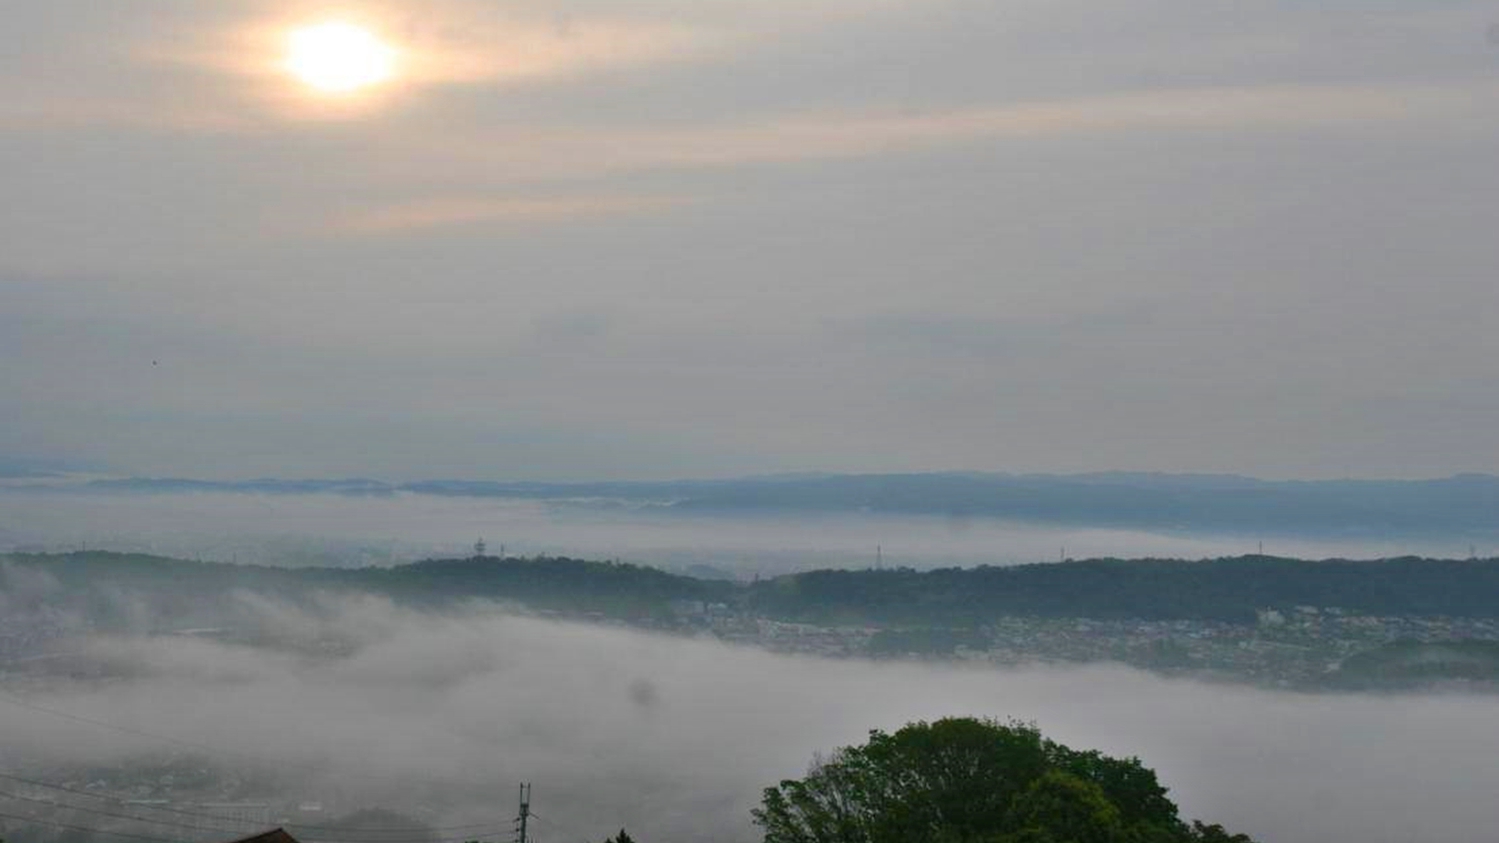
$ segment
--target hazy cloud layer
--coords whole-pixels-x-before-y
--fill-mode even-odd
[[[413,811],[417,802],[438,809],[437,825],[510,819],[510,789],[519,779],[534,780],[542,840],[594,839],[623,825],[644,840],[752,840],[747,814],[763,786],[803,771],[814,752],[860,740],[867,729],[957,713],[1035,718],[1047,733],[1070,744],[1141,756],[1157,768],[1188,815],[1210,817],[1269,841],[1486,840],[1490,825],[1487,796],[1499,782],[1491,760],[1499,744],[1490,727],[1499,701],[1455,695],[1414,697],[1298,696],[1157,679],[1119,668],[998,670],[790,658],[696,641],[498,615],[481,606],[446,618],[412,613],[375,600],[328,600],[312,615],[244,594],[241,622],[276,631],[281,646],[273,651],[178,637],[85,639],[77,651],[116,677],[102,686],[83,682],[27,693],[32,703],[221,749],[216,761],[246,771],[265,758],[290,793],[344,809],[373,803]],[[0,701],[0,731],[9,753],[104,763],[181,747],[66,721]],[[343,655],[308,655],[307,644],[337,641]]]
[[[1267,553],[1305,558],[1378,558],[1412,555],[1465,559],[1471,551],[1485,557],[1499,553],[1491,538],[1459,535],[1310,537],[1225,535],[1028,524],[984,518],[780,514],[773,517],[654,514],[631,506],[579,505],[575,502],[453,498],[408,494],[370,498],[329,495],[32,493],[0,489],[0,552],[24,547],[59,552],[87,548],[283,566],[395,564],[423,558],[467,556],[477,538],[484,537],[492,551],[525,556],[544,554],[629,561],[679,571],[701,563],[742,579],[830,567],[862,569],[874,565],[878,546],[885,565],[920,568],[1050,562],[1064,550],[1072,558],[1125,557],[1209,558],[1254,552],[1260,539]]]
[[[1499,117],[1493,4],[1466,0],[1246,5],[1225,0],[845,2],[353,2],[338,6],[405,46],[409,66],[399,85],[342,105],[307,97],[275,67],[281,30],[319,10],[276,0],[212,3],[60,0],[17,5],[0,36],[0,408],[0,454],[66,457],[157,475],[652,477],[801,469],[1228,470],[1265,476],[1428,475],[1499,468],[1493,313]]]

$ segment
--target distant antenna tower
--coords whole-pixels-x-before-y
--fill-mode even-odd
[[[515,821],[516,825],[516,843],[528,843],[528,821],[530,814],[531,783],[522,783],[519,787],[519,812]]]
[[[487,546],[483,538],[481,537],[474,544],[475,557],[480,558],[484,557]]]
[[[883,566],[882,553],[882,545],[877,544],[876,553],[876,570],[882,570]]]

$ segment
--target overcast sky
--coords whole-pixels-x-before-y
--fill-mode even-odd
[[[1272,476],[1424,476],[1499,469],[1499,242],[1499,3],[1452,0],[815,0],[435,0],[322,4],[239,0],[19,0],[5,5],[0,52],[0,456],[62,459],[140,474],[538,478],[695,476],[808,469],[1193,470]],[[354,98],[315,96],[279,66],[287,31],[334,17],[367,26],[398,52],[392,80]]]

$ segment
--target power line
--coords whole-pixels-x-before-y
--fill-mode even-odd
[[[324,826],[306,825],[287,821],[286,827],[316,831],[320,830],[336,832],[346,831],[367,833],[376,832],[419,834],[426,832],[440,832],[470,829],[485,829],[492,830],[500,827],[504,824],[495,822],[452,826],[419,828],[415,827],[395,827],[391,828]],[[344,843],[399,843],[404,842],[377,835],[373,837],[361,838],[320,838],[324,840],[336,839]],[[460,841],[473,840],[472,835],[447,839]],[[434,843],[446,843],[442,839]]]
[[[265,760],[237,751],[214,747],[193,741],[147,732],[34,704],[0,691],[0,700],[30,710],[51,715],[72,721],[91,725],[141,737],[170,743],[212,753],[231,755],[265,764]]]
[[[365,832],[387,831],[416,833],[454,831],[472,829],[494,828],[503,824],[503,820],[477,823],[432,827],[377,827],[369,826],[361,827],[323,826],[293,823],[288,824],[300,828],[314,830]]]
[[[491,835],[479,834],[445,838],[381,838],[367,839],[362,843],[469,843]],[[351,843],[347,839],[334,837],[302,835],[298,838],[307,843]],[[283,827],[296,832],[300,827],[292,823],[285,823]]]
[[[288,762],[264,757],[167,735],[136,729],[35,704],[0,690],[0,702],[4,702],[32,711],[148,739],[161,741],[198,750],[202,752],[235,758],[263,765],[308,769],[319,772],[325,771],[322,766],[313,762]],[[347,771],[339,775],[387,783],[406,783],[402,777],[390,774],[384,775]],[[498,823],[479,823],[460,826],[452,826],[440,830],[492,827]],[[384,829],[366,828],[353,830],[379,831]],[[426,829],[408,829],[416,833]],[[303,828],[320,828],[315,826],[299,826]],[[346,830],[331,828],[327,830]]]
[[[411,827],[377,828],[373,827],[353,828],[307,825],[287,821],[285,827],[291,829],[301,829],[315,832],[319,830],[335,832],[353,831],[368,834],[372,832],[387,832],[391,834],[413,834],[418,835],[466,829],[479,829],[492,831],[503,826],[499,823],[488,823],[441,827],[415,828]],[[309,843],[465,843],[484,835],[468,834],[455,837],[440,838],[418,837],[404,838],[376,835],[368,837],[348,837],[337,835],[315,835],[307,835]]]
[[[0,771],[0,777],[22,783],[112,803],[128,805],[128,801],[118,797],[93,793]],[[196,812],[155,805],[140,805],[141,808],[181,815],[197,819],[206,819],[228,823],[237,823],[245,825],[257,825],[250,820],[201,812]]]
[[[13,820],[24,823],[44,825],[57,828],[94,834],[102,834],[134,839],[154,843],[186,843],[186,841],[152,837],[89,827],[73,825],[32,818],[0,812],[0,818]]]
[[[165,735],[132,728],[31,703],[7,693],[0,691],[0,701],[29,710],[134,736],[173,744],[212,754],[246,759],[261,764],[319,769],[319,765],[308,763],[297,764],[263,758],[250,754]],[[288,823],[289,827],[316,832],[332,832],[339,836],[324,836],[319,843],[433,843],[427,840],[393,840],[384,837],[359,839],[341,836],[346,833],[381,832],[418,834],[476,829],[495,829],[503,827],[503,821],[488,822],[428,828],[339,827]],[[0,772],[0,777],[107,801],[124,802],[118,798],[103,796]],[[156,806],[140,806],[170,813],[225,822],[254,825],[247,820]],[[346,774],[362,779],[388,782],[397,781],[397,776],[381,776],[351,772]],[[467,836],[435,843],[467,843]]]
[[[192,843],[192,841],[172,838],[161,838],[110,830],[88,826],[82,826],[0,812],[0,819],[8,819],[27,825],[41,825],[90,834],[100,834],[143,841],[147,843]],[[385,843],[464,843],[473,838],[459,837],[433,841],[429,839],[421,840],[387,841]],[[307,838],[306,843],[334,843],[332,838]]]
[[[217,835],[218,830],[183,823],[104,811],[0,790],[0,797],[47,805],[59,809],[82,812],[117,819],[189,829],[198,835],[211,834]],[[403,839],[390,837],[366,838],[374,843],[464,843],[472,837],[464,836],[444,839],[422,838]],[[349,838],[322,836],[307,838],[309,843],[349,843]],[[82,827],[73,827],[34,818],[20,818],[10,815],[0,814],[25,822],[39,823],[82,830]],[[101,833],[137,837],[144,840],[154,839],[136,835],[130,835],[98,829],[89,829]],[[253,828],[264,828],[265,824],[245,820],[239,821]],[[300,828],[294,824],[287,823],[288,828]],[[399,830],[407,833],[411,830]]]
[[[0,778],[8,779],[13,781],[113,803],[128,804],[127,801],[118,797],[98,794],[0,771]],[[193,812],[161,806],[151,806],[143,805],[139,807],[197,818],[212,819],[227,822],[249,823],[249,821],[237,818],[198,812]]]
[[[171,826],[190,829],[196,832],[213,831],[199,826],[165,820],[153,819],[105,811],[34,797],[4,791],[0,791],[0,798],[7,798],[48,805],[59,808],[119,819],[124,819],[144,823]]]
[[[407,843],[408,841],[380,835],[368,837],[349,837],[345,833],[425,834],[478,829],[493,829],[503,826],[502,822],[479,823],[432,827],[352,827],[291,823],[284,824],[292,828],[335,833],[330,835],[320,835],[320,839],[328,843]],[[128,805],[127,801],[118,797],[94,793],[0,771],[0,778],[112,803]],[[261,825],[252,820],[154,805],[139,805],[142,809],[165,812],[197,819],[204,819],[254,828]],[[111,814],[64,803],[25,797],[16,797],[88,812],[152,823],[163,823],[163,821],[135,815]],[[415,838],[408,843],[432,843],[424,838]],[[451,838],[460,842],[471,838]],[[190,827],[180,823],[167,823],[184,827]]]

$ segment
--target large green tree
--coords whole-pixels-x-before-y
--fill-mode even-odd
[[[1226,840],[1251,843],[1248,838],[1228,836],[1219,826],[1185,825],[1154,773],[1135,758],[1116,759],[1094,751],[1078,751],[1045,739],[1034,725],[970,718],[951,718],[911,724],[891,734],[875,730],[864,745],[839,749],[829,757],[817,760],[808,775],[765,790],[762,805],[753,813],[767,843],[1193,843]]]

